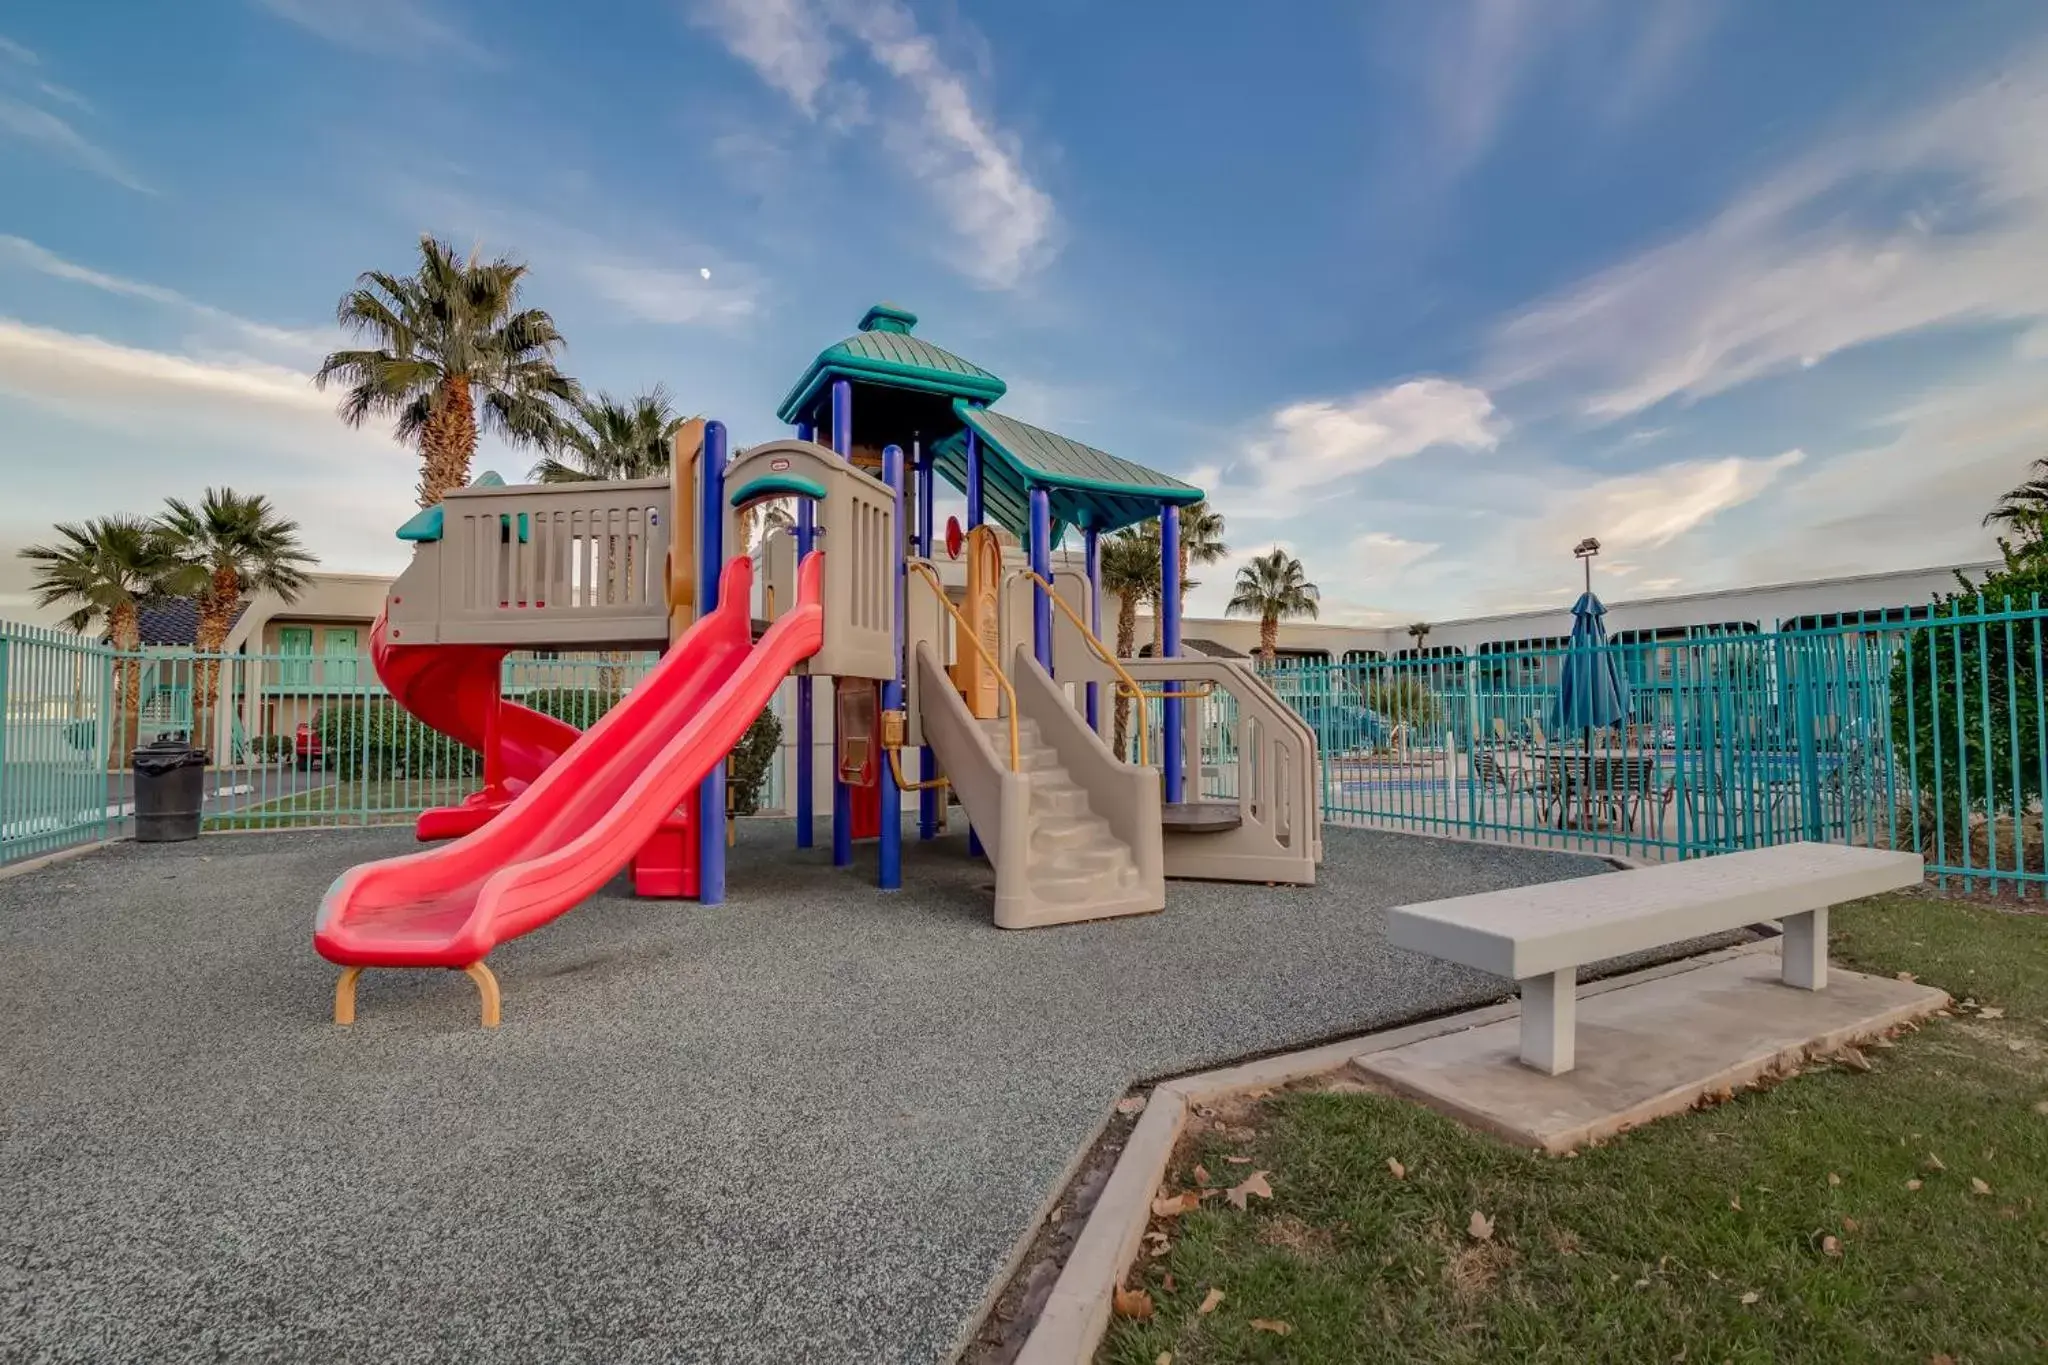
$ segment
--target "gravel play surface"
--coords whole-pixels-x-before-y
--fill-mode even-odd
[[[1173,882],[1164,915],[1009,934],[990,925],[986,865],[968,862],[963,839],[905,845],[906,889],[874,891],[871,855],[835,873],[826,847],[798,853],[789,822],[743,822],[726,905],[636,901],[622,884],[490,958],[504,989],[504,1026],[480,1030],[475,989],[459,973],[370,971],[353,1029],[329,1022],[335,970],[310,950],[311,919],[324,887],[350,864],[415,848],[403,829],[222,836],[177,846],[119,846],[0,881],[0,1360],[574,1361],[935,1361],[951,1354],[1054,1183],[1128,1084],[1501,998],[1507,983],[1386,947],[1380,912],[1395,904],[1607,870],[1597,859],[1330,828],[1322,884],[1306,890]]]

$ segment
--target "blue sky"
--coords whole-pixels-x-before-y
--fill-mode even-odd
[[[59,519],[154,505],[212,482],[270,492],[334,569],[394,570],[417,463],[379,431],[347,431],[304,377],[333,340],[332,307],[360,269],[406,267],[420,231],[531,262],[530,302],[553,311],[571,344],[565,365],[592,387],[627,393],[659,381],[747,441],[774,434],[773,405],[811,356],[884,298],[921,313],[921,332],[1009,379],[1004,409],[1209,487],[1240,553],[1288,544],[1324,589],[1329,620],[1401,622],[1564,603],[1575,581],[1570,545],[1600,535],[1607,595],[1625,597],[1975,559],[1990,546],[1976,518],[2048,443],[2048,14],[2036,3],[1883,1],[1849,6],[1626,0],[1151,5],[1078,0],[973,7],[908,0],[648,0],[576,7],[511,0],[104,0],[0,15],[0,531],[0,614],[28,616],[15,550]],[[1215,611],[1230,573],[1209,570],[1191,609]],[[478,462],[517,475],[531,457],[487,448]]]

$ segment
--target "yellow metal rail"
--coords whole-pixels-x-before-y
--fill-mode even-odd
[[[1007,717],[1008,725],[1009,767],[1012,772],[1020,770],[1020,753],[1017,698],[1012,684],[998,662],[989,652],[977,634],[947,595],[944,586],[933,567],[925,560],[907,560],[907,567],[917,573],[931,588],[941,606],[953,620],[958,638],[966,641],[988,666],[1009,702]]]
[[[1061,597],[1051,581],[1031,570],[1022,570],[1038,588],[1077,628],[1092,650],[1118,677],[1117,689],[1124,695],[1140,701],[1175,699],[1205,699],[1211,694],[1212,688],[1205,686],[1199,690],[1149,691],[1144,689],[1086,623],[1075,609]],[[1149,766],[1148,724],[1141,710],[1138,728],[1140,766]]]

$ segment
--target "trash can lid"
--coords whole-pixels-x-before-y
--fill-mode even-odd
[[[136,748],[131,755],[131,762],[138,771],[155,774],[191,766],[203,766],[210,761],[208,753],[179,738],[160,737]]]

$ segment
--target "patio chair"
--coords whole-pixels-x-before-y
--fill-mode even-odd
[[[1589,786],[1592,800],[1606,812],[1610,812],[1624,830],[1635,830],[1646,806],[1655,804],[1660,813],[1675,796],[1675,783],[1660,783],[1657,760],[1638,756],[1592,759]]]
[[[1528,727],[1533,745],[1540,749],[1549,747],[1549,741],[1546,736],[1539,720],[1532,715],[1528,721]]]

